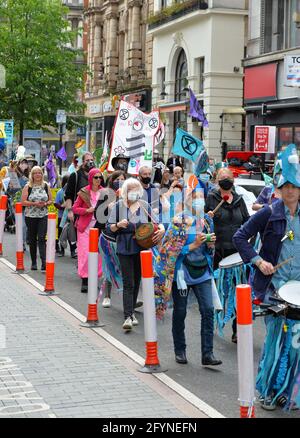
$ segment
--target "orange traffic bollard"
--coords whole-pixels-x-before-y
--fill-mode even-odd
[[[88,267],[88,312],[87,319],[86,323],[79,324],[83,327],[91,328],[98,327],[103,327],[104,325],[99,323],[98,312],[98,259],[99,257],[98,250],[99,230],[91,228],[89,234],[89,244]]]
[[[251,287],[248,285],[238,285],[236,288],[237,312],[237,324],[238,352],[238,364],[239,386],[240,418],[255,418],[255,410],[254,403],[255,399],[254,382],[254,369],[253,346],[253,328],[252,305],[252,300]]]
[[[46,258],[46,277],[45,284],[44,293],[40,293],[40,295],[47,296],[60,295],[57,293],[55,293],[54,281],[55,267],[55,256],[56,234],[56,220],[57,218],[55,213],[48,213],[47,235]]]
[[[7,197],[6,195],[2,195],[0,198],[0,256],[4,255],[3,254],[3,241],[5,222],[5,218],[7,207]]]
[[[24,258],[23,237],[23,211],[22,202],[21,204],[20,202],[15,204],[15,212],[16,234],[16,272],[20,272],[20,273],[24,272]]]
[[[144,318],[145,343],[146,345],[146,355],[145,364],[143,368],[138,371],[148,373],[157,373],[165,371],[161,368],[158,356],[157,328],[156,321],[154,286],[154,279],[152,261],[152,251],[142,251],[141,254],[142,287],[143,292]]]

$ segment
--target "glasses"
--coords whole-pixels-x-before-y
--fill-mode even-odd
[[[102,176],[94,176],[93,179],[98,179],[96,180],[101,179],[102,179]]]

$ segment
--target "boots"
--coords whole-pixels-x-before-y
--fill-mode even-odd
[[[82,278],[81,292],[83,293],[87,293],[88,291],[88,278]]]

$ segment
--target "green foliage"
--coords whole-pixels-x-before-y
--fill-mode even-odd
[[[83,84],[85,67],[75,62],[82,53],[71,48],[76,34],[68,29],[68,23],[66,16],[68,9],[62,6],[61,0],[0,0],[0,63],[6,68],[6,88],[0,90],[0,118],[14,119],[20,129],[38,128],[49,125],[56,126],[56,109],[63,109],[74,114],[82,114],[85,106],[77,100],[78,90],[83,90]]]
[[[148,24],[154,24],[167,19],[172,16],[173,16],[182,11],[187,10],[194,6],[198,3],[198,0],[183,0],[179,2],[177,2],[173,1],[172,5],[169,6],[161,10],[155,14],[150,16],[148,19]]]

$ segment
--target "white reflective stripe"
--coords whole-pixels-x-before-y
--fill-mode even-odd
[[[89,253],[88,258],[88,304],[96,304],[98,295],[98,253]]]
[[[15,214],[16,228],[16,251],[19,252],[23,252],[23,228],[22,230],[23,224],[23,217],[22,213],[17,213]]]
[[[237,335],[238,341],[237,345],[238,361],[239,385],[239,400],[248,404],[249,406],[253,402],[255,395],[254,370],[253,345],[253,325],[241,325],[237,324]]]
[[[5,212],[4,210],[0,210],[0,243],[3,243],[3,238],[5,222]]]
[[[154,278],[142,278],[143,303],[144,309],[144,320],[145,342],[157,342],[157,336],[156,313],[155,307],[154,284]]]
[[[56,236],[56,220],[50,219],[48,219],[47,234],[46,258],[46,262],[51,263],[55,263],[55,256]]]

